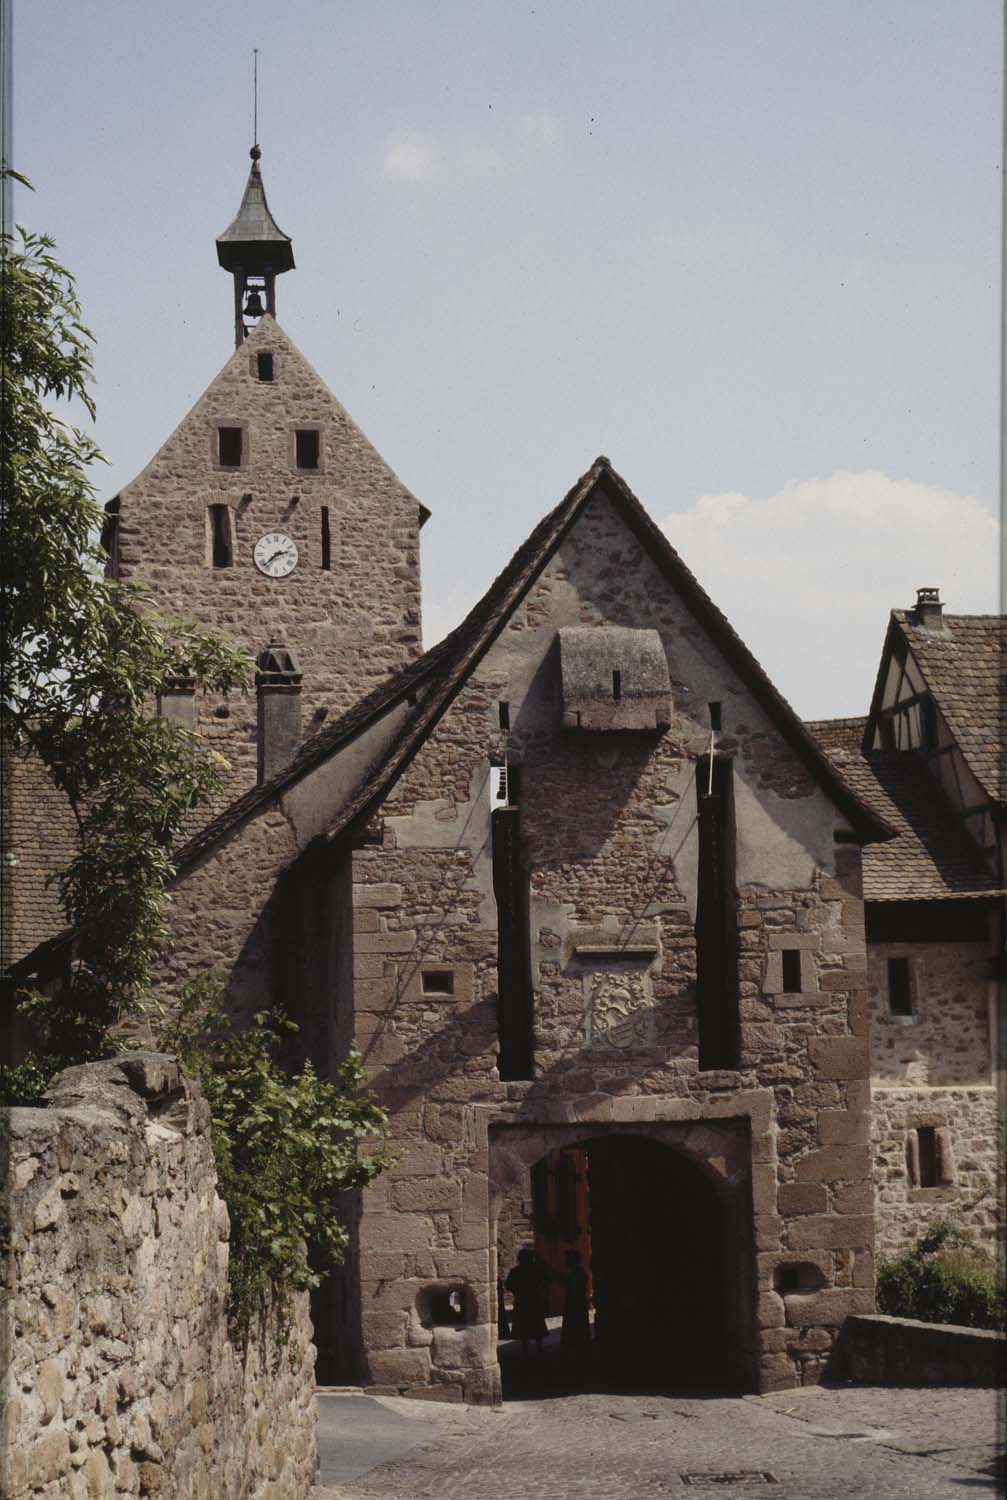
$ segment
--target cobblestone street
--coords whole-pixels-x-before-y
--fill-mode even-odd
[[[590,1394],[506,1404],[496,1409],[322,1394],[322,1481],[315,1500],[565,1500],[631,1500],[668,1495],[724,1497],[778,1496],[780,1500],[834,1500],[877,1496],[889,1500],[951,1500],[968,1492],[1001,1494],[1002,1420],[998,1422],[999,1393],[987,1389],[845,1388],[795,1390],[765,1397],[711,1398]],[[368,1427],[380,1434],[375,1446],[367,1447]]]

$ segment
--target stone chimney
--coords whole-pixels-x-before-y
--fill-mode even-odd
[[[298,748],[301,737],[301,689],[302,675],[292,654],[282,642],[271,641],[259,655],[256,661],[258,775],[258,784],[265,782],[288,763]]]
[[[943,605],[939,595],[939,589],[935,587],[917,588],[917,601],[915,609],[915,623],[925,628],[934,629],[943,629],[942,613]]]
[[[195,678],[183,672],[166,677],[158,697],[158,713],[160,717],[179,723],[186,729],[193,729],[195,721]]]

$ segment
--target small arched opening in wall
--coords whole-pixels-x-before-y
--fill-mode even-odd
[[[626,1127],[501,1127],[491,1130],[492,1217],[497,1267],[497,1351],[504,1397],[560,1390],[740,1391],[757,1389],[754,1253],[752,1239],[749,1132],[745,1119]],[[539,1352],[534,1310],[527,1307],[528,1259],[515,1277],[522,1250],[533,1250],[546,1330]],[[587,1291],[588,1329],[575,1303]],[[573,1305],[572,1317],[564,1312],[568,1297]]]

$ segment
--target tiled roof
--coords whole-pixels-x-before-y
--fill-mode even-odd
[[[830,754],[835,750],[860,751],[867,721],[865,716],[860,717],[827,719],[812,721],[805,721],[805,726],[814,736],[823,749]]]
[[[1007,800],[1004,745],[1007,738],[1007,698],[1005,678],[1007,638],[1007,617],[996,615],[944,615],[941,628],[927,628],[914,622],[912,612],[896,610],[892,614],[911,649],[932,694],[973,773],[987,794],[998,801]]]
[[[922,762],[912,752],[870,751],[865,755],[848,743],[854,737],[858,747],[866,719],[814,721],[808,724],[846,780],[869,806],[895,830],[895,839],[866,847],[863,853],[864,898],[869,901],[942,900],[993,896],[1000,893],[1000,886],[944,801]]]
[[[21,752],[10,757],[10,837],[15,863],[7,874],[11,882],[12,910],[10,961],[15,961],[64,929],[65,920],[56,885],[48,880],[50,874],[67,866],[77,851],[75,821],[67,798],[52,782],[42,761],[35,755]]]

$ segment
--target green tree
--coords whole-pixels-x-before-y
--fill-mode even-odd
[[[234,642],[188,621],[159,615],[140,592],[107,578],[99,539],[103,517],[88,471],[102,458],[93,440],[67,418],[75,406],[93,420],[91,334],[84,325],[71,274],[55,259],[51,239],[19,229],[0,245],[0,515],[5,553],[0,613],[0,753],[37,755],[69,803],[76,825],[76,853],[57,877],[61,903],[75,936],[70,983],[54,1001],[22,994],[44,1054],[55,1064],[106,1054],[114,1022],[143,1008],[153,963],[165,942],[166,885],[172,873],[171,851],[191,810],[206,803],[221,787],[226,763],[184,728],[153,714],[150,704],[167,676],[184,672],[205,689],[223,693],[245,682],[251,665]]]
[[[279,1062],[285,1043],[299,1028],[277,1012],[259,1012],[238,1030],[224,1010],[223,985],[212,976],[199,975],[186,986],[177,1009],[161,1024],[158,1047],[176,1055],[189,1074],[199,1080],[211,1112],[218,1187],[230,1217],[229,1312],[236,1337],[244,1343],[255,1319],[273,1305],[282,1345],[289,1330],[290,1293],[317,1287],[333,1267],[343,1262],[349,1239],[341,1210],[344,1193],[366,1186],[393,1159],[379,1141],[388,1117],[363,1089],[364,1076],[358,1055],[352,1052],[331,1082],[318,1077],[310,1063],[292,1077]],[[311,1246],[311,1263],[305,1258],[305,1243]]]

